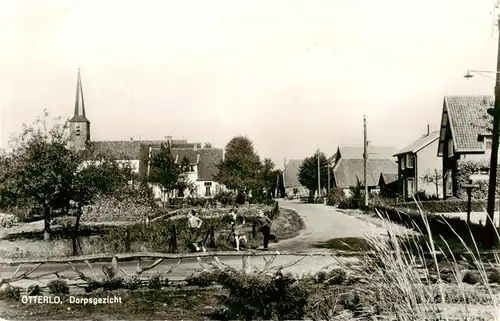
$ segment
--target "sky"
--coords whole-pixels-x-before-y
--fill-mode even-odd
[[[59,0],[0,0],[0,148],[7,148],[10,136],[21,131],[23,123],[30,123],[47,109],[52,117],[71,117],[74,109],[77,68],[81,71],[87,116],[91,122],[91,140],[163,139],[167,136],[197,142],[211,142],[213,146],[223,148],[232,137],[244,134],[251,139],[261,158],[270,158],[281,168],[284,160],[310,157],[317,148],[328,155],[333,154],[338,145],[363,145],[363,113],[367,119],[368,140],[372,146],[391,146],[402,148],[426,132],[427,124],[439,125],[444,95],[493,94],[494,81],[486,77],[462,78],[467,69],[495,70],[497,50],[494,4],[492,0],[324,0],[252,0],[141,0]]]

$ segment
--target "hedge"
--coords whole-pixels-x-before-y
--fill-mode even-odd
[[[427,220],[434,239],[439,239],[441,235],[446,240],[455,239],[453,240],[458,240],[457,234],[467,242],[471,242],[471,233],[476,241],[481,240],[481,235],[484,234],[484,228],[481,224],[472,223],[468,226],[466,221],[460,218],[454,217],[444,217],[440,215],[427,214]],[[373,208],[381,213],[380,214],[392,221],[423,233],[423,234],[427,234],[427,230],[423,216],[421,212],[417,210],[409,209],[404,210],[388,206],[377,205]]]
[[[419,202],[417,207],[417,202],[404,202],[396,204],[394,206],[401,209],[407,209],[418,210],[418,206],[425,211],[432,213],[446,213],[467,212],[467,200],[458,199],[446,200],[424,201]],[[487,205],[485,200],[476,200],[472,199],[471,202],[471,212],[486,212]],[[495,210],[498,210],[498,203],[495,203]]]

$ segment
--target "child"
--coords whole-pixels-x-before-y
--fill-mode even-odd
[[[272,223],[272,221],[266,216],[262,210],[259,210],[258,216],[259,218],[261,232],[262,232],[264,240],[263,241],[263,245],[264,251],[268,251],[268,245],[270,237],[270,230]]]
[[[204,244],[200,244],[201,243],[198,239],[200,234],[200,228],[203,222],[198,216],[197,218],[197,213],[193,210],[192,209],[188,215],[188,223],[190,231],[190,236],[191,234],[190,240],[196,251],[199,252],[200,250],[199,243],[202,248],[203,252],[207,252],[204,246]]]

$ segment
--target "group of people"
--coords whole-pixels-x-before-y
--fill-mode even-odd
[[[201,228],[203,221],[198,216],[195,210],[191,210],[188,215],[188,222],[190,233],[190,242],[193,251],[198,252],[202,251],[206,252],[205,244],[208,237],[208,235],[202,240],[200,240]],[[243,241],[244,243],[248,241],[244,227],[245,223],[244,217],[241,222],[238,222],[238,216],[235,208],[230,210],[231,224],[231,232],[228,238],[234,241],[235,249],[239,251]],[[263,235],[263,250],[267,252],[269,241],[270,241],[272,221],[265,214],[262,210],[259,210],[258,215],[260,230]]]

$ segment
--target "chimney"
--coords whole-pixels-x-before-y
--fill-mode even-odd
[[[430,135],[430,124],[427,124],[427,136]]]

